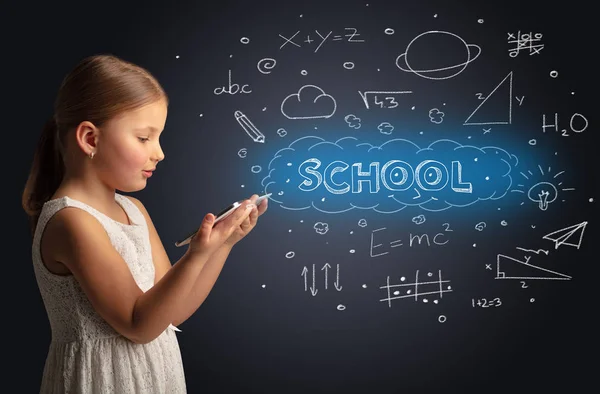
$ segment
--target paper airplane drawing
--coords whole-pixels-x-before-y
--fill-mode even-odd
[[[525,262],[502,254],[497,254],[497,270],[496,279],[534,280],[570,280],[571,276],[546,269],[529,263],[530,257],[526,257]],[[502,262],[502,267],[507,266],[507,270],[510,274],[510,276],[500,267]]]
[[[541,238],[555,242],[555,249],[562,245],[566,245],[575,247],[578,249],[580,248],[583,236],[586,226],[588,222],[585,221],[578,224],[561,229],[545,235]],[[573,243],[577,237],[578,237],[577,243]]]

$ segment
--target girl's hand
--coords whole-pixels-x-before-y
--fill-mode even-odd
[[[207,257],[211,255],[229,239],[235,231],[239,231],[240,227],[256,209],[253,200],[244,200],[241,204],[233,213],[213,227],[215,217],[212,213],[208,213],[203,220],[199,229],[190,242],[187,253],[196,256],[200,256]]]
[[[224,243],[225,246],[232,247],[249,233],[256,225],[258,217],[262,215],[266,211],[268,207],[268,198],[262,201],[258,207],[253,208],[249,216],[248,216],[235,228],[233,232],[229,237]],[[250,200],[254,204],[259,195],[255,194],[251,196]]]

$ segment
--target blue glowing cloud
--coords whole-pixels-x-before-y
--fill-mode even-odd
[[[279,150],[269,162],[267,176],[261,181],[266,193],[272,193],[271,200],[278,203],[285,209],[298,210],[313,208],[325,213],[337,213],[355,209],[371,209],[384,213],[396,212],[409,206],[417,206],[428,211],[439,211],[454,207],[466,207],[479,201],[500,199],[506,195],[512,184],[511,171],[519,163],[515,156],[498,147],[480,147],[465,145],[446,139],[438,140],[423,149],[407,139],[392,139],[378,147],[361,141],[354,137],[345,137],[333,142],[314,136],[307,136],[295,140],[286,148]]]

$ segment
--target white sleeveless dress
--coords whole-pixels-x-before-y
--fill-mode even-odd
[[[153,286],[155,273],[152,257],[148,229],[144,216],[134,203],[120,193],[115,193],[115,199],[126,212],[132,225],[120,223],[88,205],[67,196],[47,201],[43,206],[33,239],[32,250],[33,265],[37,283],[46,309],[51,329],[51,341],[43,372],[40,393],[79,393],[92,394],[109,393],[113,394],[140,393],[187,393],[181,354],[175,331],[180,331],[171,325],[156,339],[146,344],[137,344],[122,336],[97,314],[74,276],[57,275],[47,270],[41,258],[40,239],[48,220],[60,210],[66,207],[77,207],[90,213],[103,225],[114,247],[127,263],[138,286],[145,292]]]

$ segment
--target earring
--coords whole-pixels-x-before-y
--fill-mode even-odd
[[[89,155],[89,158],[92,159],[93,159],[93,158],[95,154],[95,152],[91,152]]]

